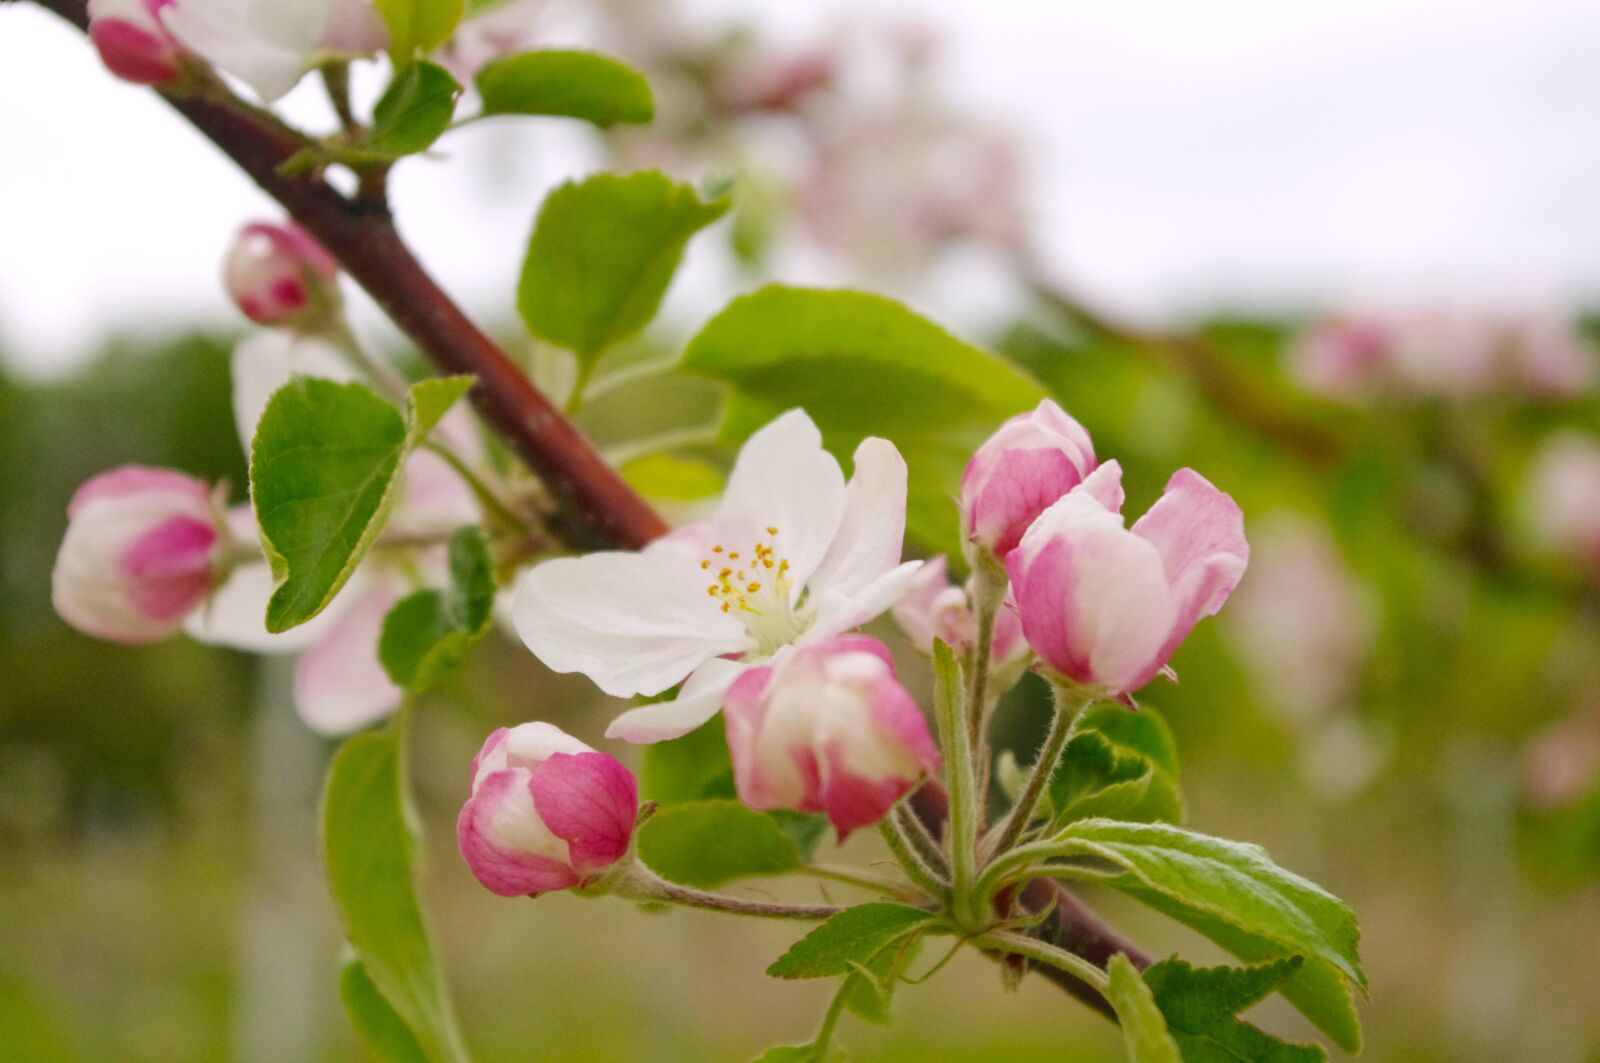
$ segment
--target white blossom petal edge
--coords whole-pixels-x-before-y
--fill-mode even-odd
[[[176,0],[161,10],[162,23],[184,46],[247,84],[268,104],[289,92],[302,76],[320,64],[335,58],[366,55],[383,49],[390,43],[386,27],[370,0]]]
[[[606,736],[640,743],[667,740],[690,732],[719,712],[726,690],[744,669],[773,659],[792,646],[825,641],[880,614],[898,600],[921,562],[900,563],[906,515],[906,465],[894,446],[883,439],[866,439],[854,453],[855,473],[848,486],[836,460],[823,449],[821,434],[803,409],[783,414],[754,434],[741,450],[719,508],[707,522],[683,527],[638,553],[606,552],[550,561],[531,570],[520,584],[513,613],[519,635],[540,660],[557,672],[584,674],[612,696],[657,695],[683,682],[678,700],[635,708],[614,720]]]

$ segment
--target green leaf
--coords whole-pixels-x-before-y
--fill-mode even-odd
[[[374,0],[374,4],[388,28],[390,36],[390,51],[396,70],[410,63],[416,55],[430,53],[450,37],[461,20],[465,10],[465,0]]]
[[[477,73],[476,82],[486,115],[520,114],[572,117],[603,127],[618,123],[648,123],[654,116],[653,97],[647,80],[631,67],[615,59],[587,51],[554,49],[519,53],[490,62]]]
[[[683,356],[684,371],[722,381],[733,386],[723,428],[729,439],[741,439],[785,409],[803,406],[822,429],[829,449],[844,460],[867,435],[885,436],[898,446],[910,465],[908,530],[921,545],[960,556],[954,497],[969,453],[1006,417],[1035,406],[1045,392],[1023,371],[964,342],[893,300],[856,292],[771,285],[734,300],[692,339]]]
[[[1179,821],[1183,813],[1176,787],[1167,775],[1144,756],[1120,750],[1099,733],[1091,730],[1073,736],[1052,778],[1049,793],[1056,821],[1061,824],[1094,816],[1134,822]]]
[[[411,387],[405,416],[364,385],[299,376],[274,394],[258,424],[252,447],[251,494],[264,549],[271,563],[275,585],[266,616],[266,630],[279,633],[310,619],[328,605],[376,540],[399,493],[403,461],[470,385],[470,378],[456,377],[424,381]]]
[[[844,989],[845,1007],[858,1016],[874,1024],[887,1024],[890,1020],[890,1009],[895,987],[903,970],[913,961],[920,948],[921,941],[917,938],[905,938],[881,949],[865,965],[865,974],[860,971],[850,976]]]
[[[791,837],[771,818],[729,799],[675,804],[660,809],[639,831],[637,851],[646,864],[668,880],[695,887],[710,887],[739,877],[785,873],[801,866],[800,855]]]
[[[339,989],[345,1009],[357,1034],[370,1056],[381,1063],[427,1063],[428,1058],[409,1029],[372,982],[359,958],[353,954],[346,959],[341,971]]]
[[[724,489],[724,476],[707,462],[661,453],[636,459],[623,465],[619,471],[624,479],[641,494],[666,501],[694,501],[715,496]]]
[[[690,186],[673,182],[660,172],[648,171],[628,175],[600,174],[560,186],[547,197],[536,222],[519,283],[518,308],[529,330],[540,338],[574,352],[579,357],[580,373],[585,375],[608,347],[642,329],[653,318],[690,237],[726,212],[728,200],[702,201]]]
[[[322,807],[322,848],[326,874],[341,923],[371,982],[415,1038],[427,1058],[436,1062],[466,1059],[417,898],[413,881],[414,817],[406,796],[400,727],[403,716],[389,730],[358,735],[344,742],[330,766]]]
[[[1181,1049],[1185,1063],[1324,1063],[1327,1053],[1318,1046],[1289,1044],[1235,1017],[1241,1011],[1253,1005],[1295,973],[1303,962],[1301,957],[1292,957],[1249,968],[1222,967],[1199,969],[1175,958],[1154,965],[1143,976],[1168,1024],[1170,1032]]]
[[[1365,982],[1358,953],[1359,932],[1353,915],[1341,902],[1314,884],[1278,867],[1261,847],[1223,840],[1164,824],[1141,824],[1089,819],[1070,826],[1055,836],[1058,855],[1099,857],[1116,870],[1085,866],[1056,869],[1070,877],[1102,882],[1142,900],[1158,897],[1277,943],[1285,951],[1328,960],[1364,988]]]
[[[641,796],[663,805],[735,796],[731,762],[725,736],[725,727],[719,715],[681,738],[646,745],[643,749],[639,779]]]
[[[857,965],[865,966],[883,949],[933,922],[933,916],[925,910],[888,902],[875,902],[846,909],[833,916],[802,938],[767,969],[767,975],[789,979],[832,977],[855,973]]]
[[[425,150],[434,143],[450,124],[461,87],[449,73],[431,62],[417,62],[406,67],[393,79],[374,109],[373,124],[369,137],[355,149],[387,158],[396,158]]]
[[[1133,712],[1117,704],[1101,704],[1087,710],[1080,722],[1080,730],[1093,730],[1110,742],[1120,753],[1140,755],[1149,760],[1176,783],[1179,775],[1176,742],[1167,724],[1157,711],[1145,705]]]
[[[496,588],[487,538],[480,528],[469,526],[458,529],[449,542],[450,585],[444,590],[420,590],[397,603],[385,619],[378,646],[378,656],[392,682],[415,694],[432,688],[464,662],[471,649],[489,631]]]
[[[1362,1032],[1349,981],[1333,964],[1321,959],[1307,958],[1299,970],[1279,988],[1280,994],[1345,1051],[1354,1055],[1362,1050]],[[1242,960],[1253,963],[1282,957],[1291,953],[1281,945],[1153,893],[1140,898],[1148,905],[1197,931]]]
[[[1109,984],[1107,995],[1121,1025],[1130,1063],[1184,1063],[1150,988],[1142,979],[1124,953],[1115,953],[1107,965]]]

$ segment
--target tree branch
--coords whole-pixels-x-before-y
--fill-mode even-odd
[[[545,483],[556,505],[551,528],[576,548],[641,547],[668,530],[660,517],[631,489],[562,413],[533,386],[522,369],[470,320],[429,275],[400,236],[388,211],[370,197],[353,203],[317,175],[286,176],[279,168],[306,145],[304,138],[266,111],[243,102],[218,81],[205,93],[165,91],[162,98],[226,154],[329,251],[430,360],[443,372],[476,376],[470,397],[483,418]],[[36,0],[80,29],[87,29],[86,0]]]

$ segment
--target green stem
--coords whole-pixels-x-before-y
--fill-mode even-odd
[[[994,931],[974,937],[973,943],[979,947],[1020,955],[1057,968],[1088,984],[1103,995],[1108,991],[1108,979],[1106,973],[1093,963],[1072,953],[1034,938],[1008,931]]]
[[[423,447],[440,457],[462,478],[484,510],[495,518],[505,529],[527,529],[528,521],[516,513],[511,504],[500,496],[496,489],[471,468],[455,451],[443,443],[430,439],[423,441]]]
[[[998,852],[984,868],[978,879],[975,888],[981,898],[992,897],[1006,882],[1006,876],[1014,869],[1033,862],[1061,855],[1061,846],[1050,839],[1017,846],[1005,852]]]
[[[928,900],[921,891],[910,887],[904,883],[854,870],[824,865],[807,865],[800,873],[819,879],[845,884],[891,896],[913,903],[921,903]]]
[[[880,821],[879,830],[889,848],[909,877],[932,897],[943,897],[947,895],[949,887],[914,849],[892,816]]]
[[[949,837],[952,897],[952,915],[960,926],[969,929],[979,929],[985,924],[972,891],[975,875],[976,849],[976,806],[972,748],[968,740],[961,695],[960,672],[949,646],[939,640],[934,641],[935,713],[945,756],[946,783],[949,795]]]
[[[826,1063],[828,1048],[844,1009],[853,977],[847,975],[842,981],[824,1016],[822,1024],[812,1043],[812,1060],[816,1063]]]
[[[981,550],[974,560],[973,591],[972,597],[977,621],[977,638],[970,669],[967,697],[968,737],[974,749],[980,748],[988,691],[996,616],[1005,593],[1007,578],[1004,568],[992,553]]]
[[[392,400],[403,405],[408,397],[410,385],[405,376],[387,362],[372,355],[358,339],[347,318],[341,313],[335,313],[328,323],[324,334],[357,370],[361,372]]]
[[[914,850],[941,880],[947,880],[949,875],[949,863],[939,843],[909,804],[901,803],[892,813],[895,824]]]
[[[1054,684],[1054,713],[1050,729],[1023,791],[1011,810],[990,851],[996,854],[1006,853],[1014,846],[1028,825],[1085,708],[1096,699],[1077,688]]]
[[[666,903],[726,913],[771,918],[819,920],[827,919],[845,909],[836,906],[776,903],[751,901],[710,893],[664,880],[642,865],[635,863],[611,886],[615,893],[628,899]]]

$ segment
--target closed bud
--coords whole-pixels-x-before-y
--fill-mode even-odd
[[[939,755],[915,700],[898,682],[886,647],[867,636],[843,636],[826,643],[797,647],[776,664],[747,670],[731,687],[724,703],[727,735],[739,797],[746,805],[759,810],[783,809],[825,813],[842,839],[854,830],[876,822],[939,765]]]
[[[961,490],[961,515],[967,543],[1001,557],[1014,548],[1035,518],[1058,499],[1078,485],[1097,466],[1092,443],[1086,429],[1048,398],[1031,412],[1011,418],[975,452],[964,472]]]
[[[1005,562],[1026,640],[1056,677],[1094,689],[1103,696],[1120,696],[1140,688],[1160,671],[1200,618],[1216,613],[1243,576],[1249,556],[1241,512],[1232,499],[1189,468],[1175,473],[1158,503],[1129,529],[1123,526],[1120,466],[1109,461],[1040,516]]]
[[[934,639],[943,641],[959,654],[971,651],[977,645],[978,625],[966,590],[949,582],[946,559],[941,555],[927,560],[909,583],[907,592],[893,608],[894,617],[913,644],[922,652],[931,654]],[[991,643],[991,665],[1002,669],[1025,658],[1028,650],[1014,605],[1004,604],[996,613]]]
[[[338,266],[332,255],[293,222],[280,225],[257,223],[243,227],[228,254],[224,268],[224,283],[229,296],[245,315],[259,325],[313,331],[341,306],[337,283]]]
[[[158,86],[169,84],[178,78],[182,69],[182,50],[163,25],[159,13],[174,0],[89,0],[87,9],[90,21],[88,32],[106,67],[120,79],[143,85]]]
[[[219,558],[225,538],[223,522],[207,483],[175,471],[126,465],[92,478],[79,488],[68,507],[69,524],[52,573],[53,604],[63,619],[85,633],[116,642],[145,644],[179,631],[186,616],[207,597],[219,578]]]
[[[598,752],[549,723],[535,722],[493,732],[474,760],[472,791],[457,820],[458,846],[470,870],[486,889],[503,896],[532,895],[584,885],[623,859],[629,849],[638,809],[637,784],[633,774],[613,757]]]

